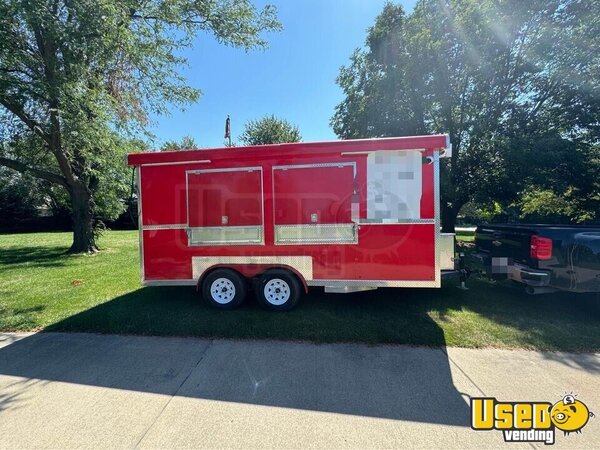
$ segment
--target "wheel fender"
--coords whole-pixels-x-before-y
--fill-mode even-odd
[[[289,271],[293,273],[303,286],[305,294],[306,293],[308,293],[308,286],[306,281],[304,278],[297,270],[290,266],[284,265],[275,265],[273,266],[268,268],[268,269],[262,271],[257,275],[261,275],[266,272],[273,269],[281,269]]]
[[[276,269],[281,269],[289,271],[295,275],[302,285],[305,293],[308,293],[308,286],[306,281],[299,271],[292,267],[287,265],[275,264],[216,264],[207,268],[200,276],[196,285],[196,290],[199,290],[205,277],[214,270],[221,268],[227,268],[235,271],[245,278],[251,279],[261,275],[269,270]]]

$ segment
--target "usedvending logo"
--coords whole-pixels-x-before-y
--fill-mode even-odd
[[[591,417],[596,417],[582,401],[575,399],[576,395],[568,394],[554,404],[547,402],[500,402],[492,397],[471,398],[471,427],[475,430],[497,430],[503,432],[504,442],[543,442],[547,445],[555,444],[555,433],[556,429],[563,431],[565,435],[575,432],[580,433]]]

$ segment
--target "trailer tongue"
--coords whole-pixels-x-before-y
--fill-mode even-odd
[[[135,153],[128,155],[128,163],[137,168],[139,189],[139,219],[142,281],[144,285],[196,285],[211,304],[221,308],[233,308],[243,301],[249,286],[254,286],[261,304],[271,309],[282,310],[292,308],[307,286],[323,286],[328,292],[351,292],[382,287],[440,287],[443,270],[454,270],[454,236],[440,234],[439,187],[439,158],[450,156],[451,148],[447,135],[289,144],[188,151]]]

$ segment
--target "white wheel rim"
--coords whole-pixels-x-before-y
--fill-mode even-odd
[[[230,279],[224,278],[218,278],[211,283],[210,291],[212,299],[216,302],[220,304],[227,304],[231,302],[235,296],[236,290],[234,285]]]
[[[291,295],[291,290],[289,284],[283,280],[278,278],[274,278],[267,282],[264,288],[264,296],[267,302],[273,305],[278,306],[285,304],[289,299]]]

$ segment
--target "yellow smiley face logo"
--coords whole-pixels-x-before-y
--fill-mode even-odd
[[[567,434],[573,432],[581,432],[580,430],[586,425],[590,417],[594,417],[594,416],[583,402],[575,399],[573,395],[566,395],[563,399],[555,403],[552,407],[550,411],[551,420],[556,427]]]

